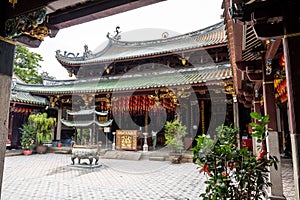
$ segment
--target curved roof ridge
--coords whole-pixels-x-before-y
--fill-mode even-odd
[[[110,40],[108,40],[108,44],[101,50],[97,52],[96,52],[92,55],[96,57],[103,55],[112,45],[112,41]]]
[[[108,37],[110,41],[114,44],[126,45],[126,46],[131,44],[132,46],[137,45],[154,44],[164,42],[168,42],[183,39],[188,38],[199,35],[199,34],[204,35],[208,34],[206,33],[216,32],[224,30],[225,26],[223,21],[218,23],[217,23],[208,27],[204,28],[194,31],[183,34],[181,34],[167,38],[154,39],[150,40],[134,41],[126,41],[118,40],[114,38],[110,37]]]
[[[137,58],[175,52],[204,47],[226,43],[227,39],[225,30],[225,26],[223,22],[220,22],[205,28],[199,30],[176,36],[164,39],[149,40],[141,41],[121,41],[111,38],[110,38],[108,43],[103,49],[98,52],[94,53],[88,49],[87,45],[85,45],[85,51],[82,56],[75,55],[74,53],[69,53],[65,52],[62,55],[59,50],[56,53],[56,57],[59,62],[64,66],[70,66],[74,65],[104,62],[110,62],[125,59],[135,59]]]
[[[61,54],[61,50],[56,50],[56,56],[55,56],[58,60],[65,59],[76,61],[84,61],[84,60],[93,58],[98,57],[104,54],[112,45],[112,41],[110,40],[108,40],[108,44],[101,50],[97,52],[93,53],[90,49],[89,51],[87,45],[85,45],[85,52],[84,50],[82,57],[81,55],[80,57],[78,52],[76,56],[75,53],[71,52],[64,51],[64,54]]]

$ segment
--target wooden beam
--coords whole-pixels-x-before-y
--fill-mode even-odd
[[[48,23],[54,26],[59,29],[66,28],[75,25],[106,17],[144,6],[156,3],[165,0],[116,0],[114,1],[91,1],[75,8],[70,7],[69,9],[65,9],[49,14],[49,19]]]
[[[23,14],[34,11],[41,8],[46,7],[48,4],[58,0],[41,0],[43,1],[37,0],[19,0],[13,7],[11,3],[9,3],[8,4],[8,0],[2,0],[3,2],[5,1],[7,2],[5,5],[5,10],[7,10],[7,12],[6,19],[7,19],[22,15]]]
[[[274,42],[270,41],[270,43],[268,47],[267,51],[265,55],[265,63],[266,61],[267,63],[268,59],[273,59],[275,56],[280,45],[282,40],[280,39],[276,39]]]
[[[242,61],[236,62],[237,69],[242,70],[240,71],[245,71],[248,69],[246,68],[253,70],[261,70],[262,68],[262,60],[252,60],[250,61]]]

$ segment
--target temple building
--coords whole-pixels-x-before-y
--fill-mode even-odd
[[[66,121],[70,113],[83,112],[82,109],[94,109],[95,113],[107,112],[107,120],[112,122],[110,128],[110,134],[120,130],[140,130],[148,133],[157,132],[157,145],[164,146],[164,137],[163,128],[165,122],[177,119],[187,126],[188,134],[185,140],[190,144],[185,144],[186,148],[190,147],[194,137],[198,134],[205,133],[214,134],[216,127],[222,124],[232,124],[237,121],[234,117],[237,105],[235,99],[232,70],[229,61],[225,28],[224,23],[218,23],[209,27],[196,31],[180,35],[169,37],[167,33],[163,33],[161,39],[138,41],[122,41],[119,34],[112,36],[108,34],[108,41],[106,46],[98,52],[92,52],[85,44],[83,54],[61,51],[56,51],[56,59],[65,68],[70,76],[75,76],[76,80],[62,81],[48,81],[47,84],[39,85],[16,84],[15,90],[19,92],[27,92],[31,94],[46,98],[50,101],[50,106],[57,114],[58,122],[54,139],[59,140],[74,137],[78,128],[69,129],[71,123]],[[104,132],[104,127],[99,126],[97,131]],[[112,141],[112,134],[108,137]]]
[[[14,74],[12,83],[11,92],[10,102],[9,119],[9,127],[8,136],[6,140],[6,147],[15,149],[19,147],[20,145],[21,132],[20,129],[24,123],[26,123],[30,113],[41,112],[45,112],[48,105],[49,107],[49,102],[47,98],[36,95],[32,95],[27,91],[17,91],[15,87],[18,84],[24,84],[20,78]]]

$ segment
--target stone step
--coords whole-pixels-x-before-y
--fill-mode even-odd
[[[47,152],[50,153],[59,153],[70,154],[71,152],[71,147],[48,147]]]
[[[165,161],[166,160],[165,157],[149,157],[149,160],[156,161]]]

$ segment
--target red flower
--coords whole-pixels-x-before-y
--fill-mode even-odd
[[[261,152],[256,158],[257,161],[264,157],[266,152],[267,151],[263,150]]]
[[[228,173],[224,171],[223,173],[222,171],[222,176],[224,177],[228,177],[230,175]]]
[[[212,176],[211,175],[209,171],[209,165],[205,164],[203,166],[199,171],[199,173],[206,172],[208,176]]]

